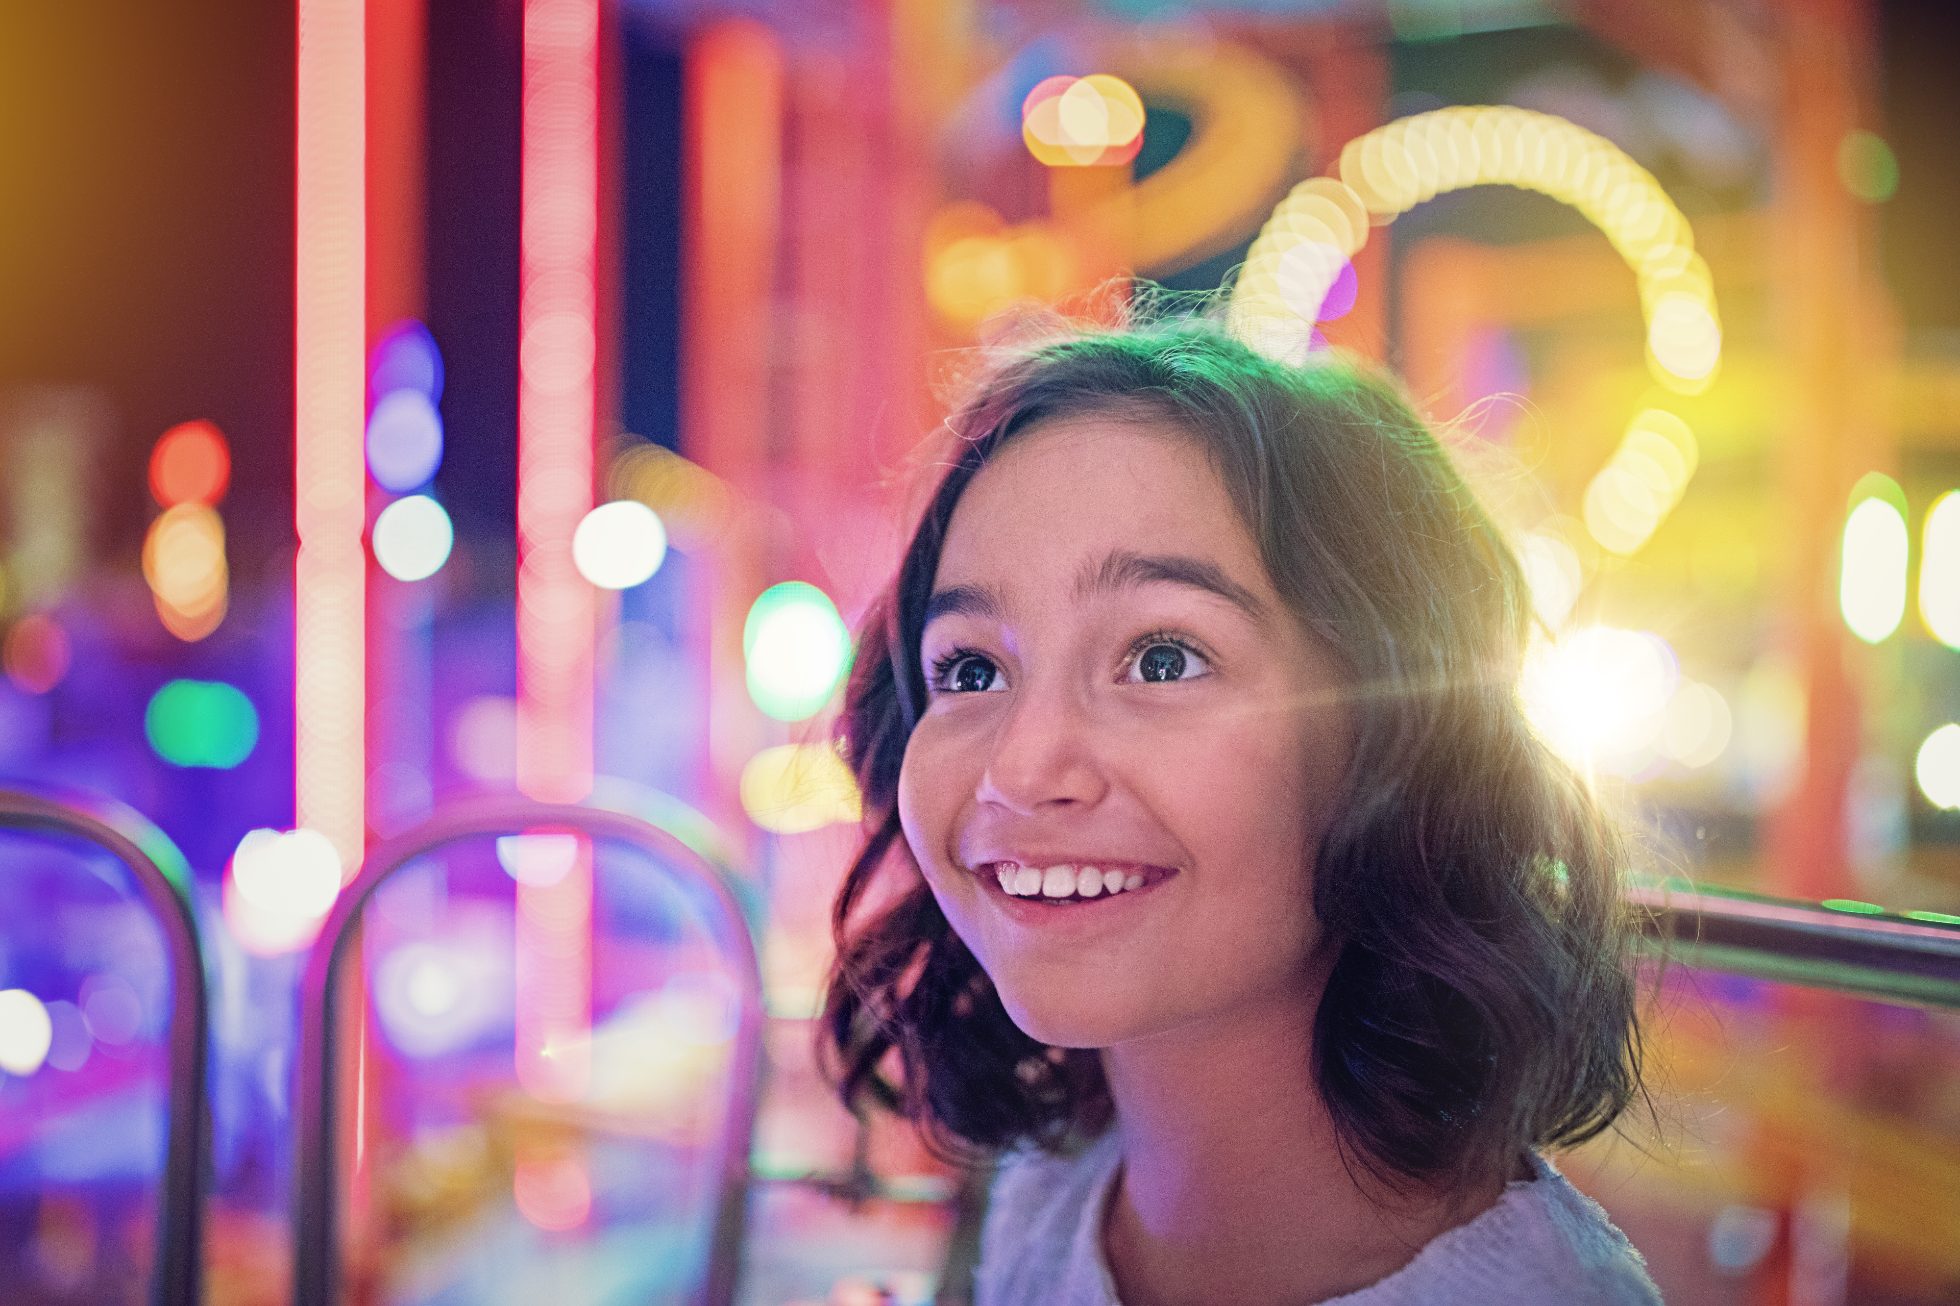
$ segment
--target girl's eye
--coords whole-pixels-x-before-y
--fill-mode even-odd
[[[1205,657],[1184,640],[1164,634],[1144,636],[1132,647],[1130,665],[1130,683],[1167,683],[1200,678],[1211,673]]]
[[[952,693],[982,693],[1004,688],[997,668],[986,656],[966,650],[955,649],[937,658],[933,665],[929,688],[936,691]]]

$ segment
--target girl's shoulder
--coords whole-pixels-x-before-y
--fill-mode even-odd
[[[1595,1201],[1578,1191],[1547,1159],[1532,1156],[1533,1178],[1511,1183],[1495,1205],[1472,1220],[1433,1239],[1408,1265],[1371,1287],[1340,1298],[1327,1306],[1424,1306],[1445,1302],[1460,1306],[1519,1306],[1541,1302],[1575,1306],[1660,1306],[1661,1298],[1646,1270],[1643,1258]]]

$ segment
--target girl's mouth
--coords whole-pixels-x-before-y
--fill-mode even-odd
[[[1015,861],[998,861],[977,866],[974,871],[993,893],[1017,906],[1059,908],[1120,900],[1146,892],[1178,873],[1171,868],[1137,863],[1060,862],[1039,867]]]

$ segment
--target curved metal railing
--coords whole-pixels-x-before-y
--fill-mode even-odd
[[[172,1001],[168,1024],[168,1118],[151,1284],[151,1300],[161,1306],[192,1306],[201,1298],[203,1169],[207,1150],[205,1093],[209,1024],[207,987],[193,904],[191,871],[180,851],[159,828],[128,806],[96,795],[65,791],[0,789],[0,829],[67,835],[105,849],[129,868],[141,895],[162,930],[170,967]]]
[[[726,860],[716,852],[712,828],[699,815],[665,796],[613,787],[583,804],[549,804],[505,796],[465,800],[443,807],[419,828],[375,847],[334,906],[308,956],[300,994],[300,1031],[295,1084],[296,1167],[293,1300],[297,1306],[333,1306],[339,1269],[339,1233],[333,1143],[335,1126],[334,1075],[338,1030],[332,998],[353,926],[376,888],[413,860],[459,839],[543,829],[581,833],[597,842],[621,843],[652,853],[703,894],[712,906],[708,927],[738,976],[740,1012],[730,1064],[734,1090],[724,1125],[719,1161],[719,1191],[707,1278],[698,1299],[705,1306],[725,1306],[733,1300],[740,1259],[751,1144],[759,1098],[763,1004],[757,951]]]
[[[1650,941],[1687,965],[1898,1003],[1960,1010],[1960,926],[1859,907],[1856,911],[1735,892],[1664,885],[1634,889],[1629,895]]]

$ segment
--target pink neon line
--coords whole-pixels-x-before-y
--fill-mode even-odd
[[[518,788],[539,801],[577,802],[590,794],[593,775],[595,593],[574,567],[571,543],[576,526],[593,505],[596,399],[599,110],[598,81],[599,0],[525,0],[524,17],[517,516]],[[585,845],[571,874],[549,887],[520,886],[517,904],[516,1074],[527,1091],[558,1102],[581,1096],[590,1078],[591,850]]]
[[[296,174],[295,435],[295,522],[299,545],[295,568],[295,824],[317,828],[333,842],[348,876],[357,868],[364,844],[364,512],[365,50],[365,0],[298,0]]]

